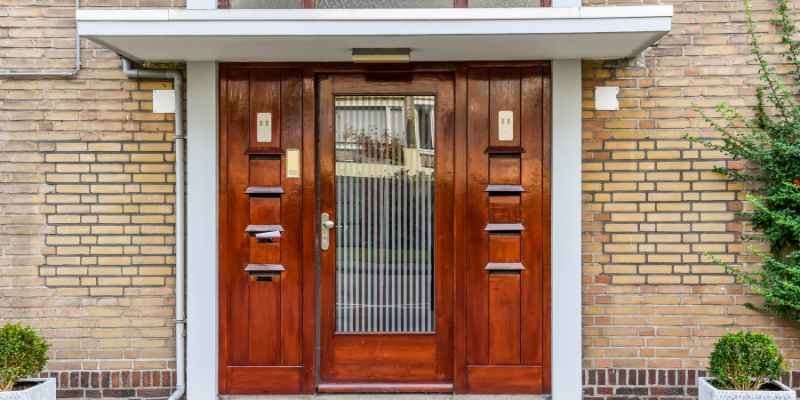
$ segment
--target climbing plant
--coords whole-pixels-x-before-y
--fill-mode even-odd
[[[745,0],[746,23],[752,54],[759,68],[760,84],[756,93],[756,102],[753,117],[745,117],[727,103],[719,104],[716,108],[722,118],[716,118],[703,114],[706,121],[721,134],[721,139],[689,138],[742,162],[719,167],[715,170],[734,181],[743,183],[748,192],[747,199],[753,210],[741,213],[750,220],[760,239],[769,244],[769,252],[760,252],[764,267],[753,273],[731,265],[726,265],[727,269],[764,299],[764,303],[749,307],[792,320],[800,321],[800,107],[797,100],[797,90],[800,86],[800,41],[795,39],[797,31],[788,0],[776,0],[772,22],[778,32],[784,45],[783,56],[791,68],[791,73],[781,75],[769,64],[759,43],[759,36],[756,31],[750,1]]]

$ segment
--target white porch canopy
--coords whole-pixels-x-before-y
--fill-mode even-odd
[[[361,9],[221,10],[175,9],[80,9],[76,16],[79,35],[102,44],[135,61],[350,61],[352,48],[411,48],[411,61],[541,60],[552,59],[615,59],[633,56],[665,35],[671,28],[672,6],[622,6],[612,7],[471,9],[467,8],[435,9]]]

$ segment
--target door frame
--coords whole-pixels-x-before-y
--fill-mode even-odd
[[[454,274],[453,343],[453,392],[465,394],[466,388],[466,285],[463,272],[466,261],[465,213],[467,173],[467,72],[470,67],[533,67],[546,68],[553,81],[551,61],[482,61],[478,62],[429,62],[405,64],[386,64],[364,65],[348,63],[264,63],[252,62],[219,64],[219,75],[223,77],[224,71],[239,69],[292,69],[300,71],[302,83],[302,208],[303,215],[313,211],[315,221],[303,224],[303,243],[313,243],[313,246],[303,246],[302,254],[303,272],[303,303],[301,307],[304,316],[314,314],[314,318],[303,317],[302,334],[303,376],[302,393],[317,393],[319,380],[318,357],[316,349],[319,345],[318,328],[318,313],[320,309],[318,294],[319,270],[319,211],[318,207],[319,181],[316,175],[319,161],[317,151],[317,110],[318,100],[317,76],[321,74],[352,73],[376,73],[448,72],[454,74],[455,154],[454,211],[454,230],[453,235],[454,245],[453,270]],[[553,299],[551,287],[551,262],[547,262],[545,275],[546,307],[545,320],[546,354],[545,392],[553,392],[550,383],[554,356],[551,350],[553,323]],[[224,323],[221,318],[217,321],[219,354],[217,366],[217,376],[220,386],[224,388],[225,346],[222,342]],[[219,150],[217,179],[221,181],[226,170],[224,151],[227,138],[224,129],[218,129],[217,144]],[[553,94],[558,91],[553,90],[543,100],[551,112],[544,116],[548,126],[553,126]],[[218,121],[225,121],[224,103],[218,100]],[[217,94],[221,99],[224,94],[225,79],[219,77]],[[579,355],[581,350],[575,350],[575,340],[571,338],[564,347]],[[573,320],[565,323],[578,331],[577,346],[580,346],[580,325],[574,326]],[[220,219],[222,214],[217,214],[217,234],[221,235],[224,227]],[[219,190],[217,196],[218,204],[224,204],[224,192]],[[218,258],[222,253],[222,240],[216,242]],[[547,194],[554,206],[558,203],[552,200],[553,189]],[[551,172],[551,182],[557,182],[557,177]],[[552,256],[553,248],[547,248],[545,253]],[[554,147],[552,143],[547,153],[552,154]],[[580,375],[580,368],[572,373]],[[217,305],[224,301],[220,296]]]

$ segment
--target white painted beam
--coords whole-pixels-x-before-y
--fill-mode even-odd
[[[167,61],[350,61],[352,47],[412,47],[412,61],[444,61],[565,59],[582,58],[607,59],[631,57],[671,30],[672,6],[620,6],[616,7],[556,7],[521,9],[439,9],[436,13],[418,9],[371,9],[187,10],[181,9],[135,10],[105,9],[79,10],[76,17],[79,34],[136,60]]]
[[[217,167],[218,153],[217,126],[218,79],[216,63],[210,62],[187,63],[187,115],[187,275],[187,398],[194,400],[217,400],[218,330],[218,173]]]
[[[582,205],[581,198],[582,170],[581,155],[582,135],[581,128],[581,60],[559,60],[552,63],[552,167],[552,281],[552,400],[578,400],[582,398],[582,296],[581,227]]]

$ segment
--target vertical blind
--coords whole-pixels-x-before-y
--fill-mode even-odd
[[[349,333],[432,333],[435,327],[434,296],[434,156],[433,123],[434,98],[430,96],[340,96],[335,99],[336,160],[336,332]]]

